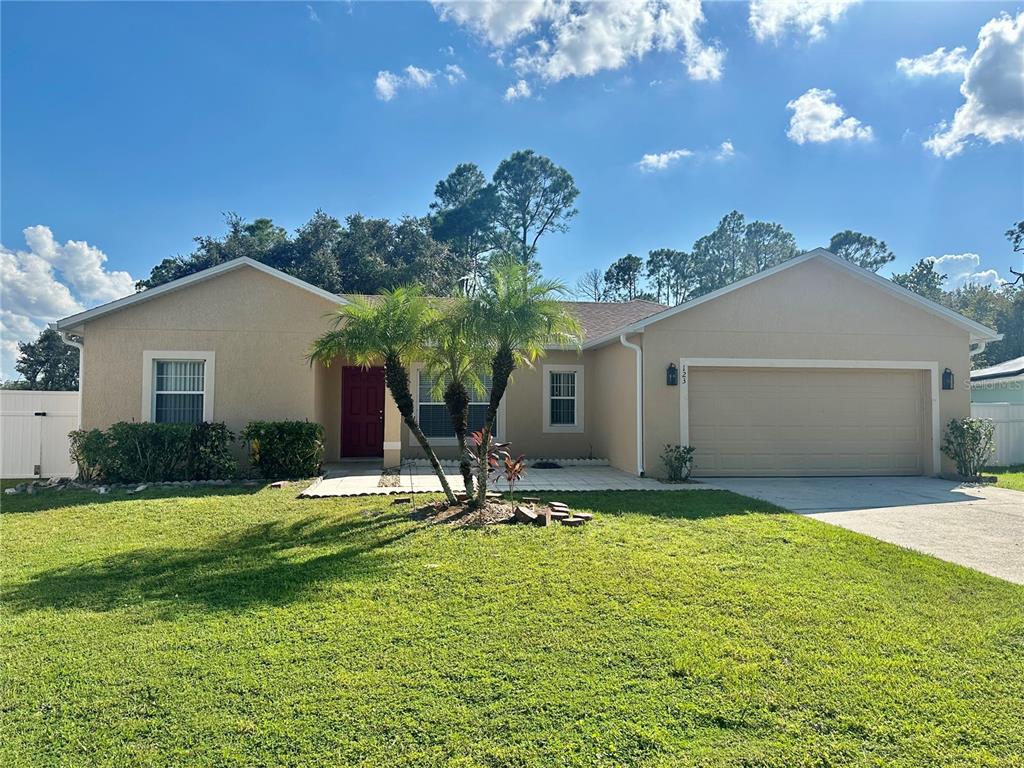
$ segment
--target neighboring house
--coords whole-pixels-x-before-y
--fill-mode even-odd
[[[990,461],[994,466],[1006,466],[1024,464],[1024,356],[971,372],[971,384],[972,416],[991,419],[994,423],[994,451]]]
[[[971,399],[973,403],[1006,403],[1024,405],[1024,357],[1020,357],[985,368],[973,370],[970,375]]]
[[[939,453],[941,427],[951,419],[970,415],[969,380],[971,346],[1000,338],[997,333],[820,249],[672,309],[646,302],[573,304],[585,331],[582,351],[553,349],[531,369],[517,370],[499,412],[498,435],[530,458],[600,457],[626,472],[663,475],[660,454],[667,444],[694,444],[697,475],[830,475],[933,474],[953,468]],[[381,370],[350,367],[339,361],[329,368],[307,363],[309,344],[328,327],[327,315],[345,300],[252,260],[239,259],[59,321],[56,329],[82,338],[83,427],[103,427],[120,420],[218,420],[237,430],[253,419],[309,419],[325,426],[327,461],[353,457],[381,457],[388,467],[420,454],[385,389]],[[420,420],[442,456],[455,456],[447,414],[430,396],[429,381],[414,364],[412,387]],[[962,386],[943,391],[940,380],[946,368]]]

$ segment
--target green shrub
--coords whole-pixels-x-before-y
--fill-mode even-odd
[[[109,441],[106,434],[98,429],[73,431],[69,434],[70,446],[70,456],[77,466],[79,480],[83,482],[95,482],[102,479],[103,469],[109,461]]]
[[[251,464],[267,479],[304,478],[318,474],[322,463],[324,447],[324,430],[320,424],[302,421],[285,421],[269,422],[255,421],[248,424],[240,435],[249,445]]]
[[[126,483],[139,482],[174,481],[186,479],[185,464],[192,424],[168,424],[148,422],[120,422],[112,425],[107,431],[109,446],[108,462],[103,472],[105,481]]]
[[[686,481],[690,476],[694,459],[695,448],[691,446],[666,445],[661,456],[667,472],[667,479],[672,482],[679,482]]]
[[[979,476],[982,469],[987,463],[994,449],[993,435],[994,431],[994,424],[991,419],[975,418],[951,419],[946,428],[941,450],[956,463],[957,471],[962,477],[971,478]]]
[[[189,480],[226,479],[237,473],[237,462],[231,450],[234,436],[224,423],[202,422],[193,426],[189,436],[189,445],[186,462],[186,473]]]
[[[231,477],[237,471],[237,464],[230,452],[234,437],[223,423],[178,424],[118,422],[104,431],[97,429],[71,432],[71,454],[78,467],[80,480],[87,482],[105,481],[126,483],[218,479]]]

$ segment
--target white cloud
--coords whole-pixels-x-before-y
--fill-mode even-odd
[[[914,58],[901,57],[897,62],[897,68],[909,77],[932,77],[944,74],[963,74],[967,67],[969,61],[965,58],[966,48],[961,46],[948,51],[943,46],[928,54]]]
[[[644,172],[652,172],[664,170],[684,158],[693,156],[693,151],[686,149],[676,149],[661,153],[653,154],[644,154],[638,164],[640,170]]]
[[[432,0],[440,17],[464,27],[495,49],[496,60],[503,64],[505,51],[514,45],[513,66],[520,75],[532,74],[550,82],[570,77],[585,77],[603,70],[619,69],[653,51],[682,51],[684,64],[691,79],[714,80],[721,76],[724,51],[700,38],[698,29],[704,20],[700,0],[620,0],[616,2],[579,3],[568,0],[525,0],[521,3],[501,0]]]
[[[735,149],[731,140],[727,140],[722,142],[718,151],[714,158],[717,160],[728,160],[735,156]]]
[[[824,143],[836,140],[869,140],[874,136],[871,127],[862,124],[860,120],[846,114],[843,108],[834,101],[836,93],[827,89],[812,88],[798,98],[787,103],[787,108],[793,111],[787,135],[793,141],[798,144],[811,143]]]
[[[315,10],[312,5],[307,4],[306,7],[308,13],[308,17],[310,21],[316,23],[320,23],[320,18]]]
[[[838,22],[850,6],[857,4],[860,0],[751,0],[749,12],[749,25],[758,41],[777,40],[790,28],[795,31],[804,34],[812,41],[817,41],[825,36],[827,24],[833,24]]]
[[[524,98],[528,98],[533,94],[529,85],[525,80],[520,79],[513,85],[507,88],[504,95],[504,100],[509,102]]]
[[[409,64],[405,69],[407,82],[410,86],[420,88],[427,88],[432,86],[434,81],[435,73],[430,71],[425,70]]]
[[[454,57],[455,51],[454,47],[450,45],[446,45],[438,50],[445,55],[450,57]]]
[[[445,66],[445,76],[449,83],[453,85],[466,79],[466,75],[463,69],[457,65],[453,64],[450,64]]]
[[[1003,283],[996,269],[980,269],[980,255],[972,253],[961,254],[949,254],[930,259],[934,264],[936,271],[946,275],[946,289],[951,290],[963,287],[970,284],[998,287]]]
[[[978,33],[979,44],[966,67],[960,91],[966,101],[956,110],[951,125],[944,122],[938,126],[938,131],[923,144],[937,156],[948,158],[959,154],[972,138],[994,144],[1009,140],[1024,140],[1024,17],[1023,12],[1014,18],[1004,14],[987,22]]]
[[[434,87],[436,80],[441,72],[434,70],[428,70],[409,64],[401,73],[395,73],[388,70],[379,71],[375,79],[375,91],[378,99],[385,101],[391,101],[397,96],[400,90],[407,89],[426,89]],[[466,74],[462,68],[454,64],[447,64],[443,71],[444,80],[450,85],[454,85],[466,79]]]
[[[113,300],[134,293],[134,280],[128,272],[105,269],[107,257],[98,249],[82,241],[56,242],[49,227],[38,225],[23,230],[29,250],[15,251],[0,245],[0,336],[0,377],[8,378],[14,375],[13,365],[17,354],[17,341],[33,340],[48,322],[82,311],[88,306]]]
[[[385,101],[390,101],[396,96],[398,90],[402,84],[402,78],[387,70],[378,71],[375,81],[375,89],[378,99]]]

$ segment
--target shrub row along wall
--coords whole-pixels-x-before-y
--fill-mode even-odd
[[[241,469],[232,449],[236,441],[235,435],[222,423],[172,424],[118,422],[105,430],[81,430],[70,433],[72,457],[78,467],[79,479],[86,482],[147,482],[224,479],[239,476]],[[288,421],[284,422],[251,422],[243,431],[241,437],[248,446],[251,465],[265,478],[274,479],[310,477],[318,473],[323,459],[323,429],[321,425],[307,422]]]

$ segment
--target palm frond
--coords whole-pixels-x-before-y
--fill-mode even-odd
[[[425,347],[427,329],[435,319],[435,311],[425,297],[421,286],[410,285],[383,292],[378,296],[370,298],[356,297],[348,304],[339,308],[332,318],[333,329],[323,334],[314,341],[307,356],[311,362],[318,361],[326,365],[341,357],[357,365],[367,367],[381,363],[387,356],[395,356],[407,362],[417,357]]]

